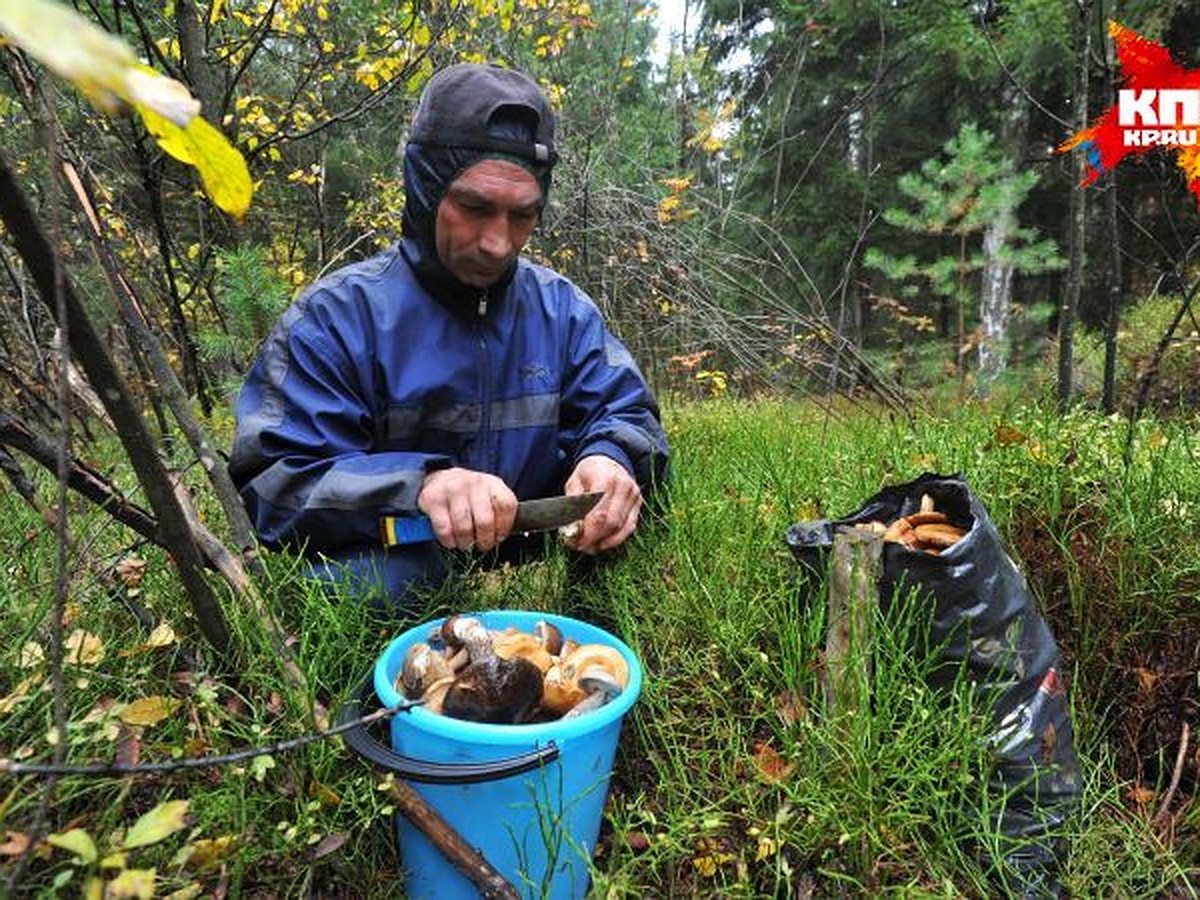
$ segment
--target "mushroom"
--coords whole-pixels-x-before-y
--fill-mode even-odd
[[[434,683],[442,679],[453,676],[453,671],[446,660],[427,643],[419,642],[411,646],[406,653],[400,671],[396,687],[409,699],[421,699]]]
[[[528,660],[532,663],[543,673],[547,672],[553,664],[551,654],[539,639],[531,634],[520,632],[502,633],[493,639],[493,646],[496,654],[504,659],[523,658]]]
[[[461,671],[447,690],[442,703],[442,712],[446,715],[465,720],[503,724],[518,723],[530,720],[542,698],[544,677],[536,665],[524,658],[505,659],[493,654],[477,660],[473,655],[471,663]]]
[[[564,642],[561,630],[553,624],[544,620],[540,620],[534,625],[533,634],[542,644],[551,656],[558,656],[562,653]]]
[[[565,677],[561,664],[555,664],[545,673],[543,683],[542,707],[551,714],[561,716],[580,703],[587,695],[583,688],[574,680]]]
[[[582,678],[594,667],[602,668],[610,674],[621,690],[627,685],[629,676],[628,664],[623,655],[612,646],[601,644],[585,644],[577,647],[561,659],[564,677],[578,682]]]
[[[605,665],[590,665],[580,673],[577,680],[579,687],[587,696],[563,715],[563,719],[574,718],[603,706],[621,693],[625,683],[619,680]]]
[[[445,696],[450,688],[455,682],[455,677],[450,675],[434,682],[428,686],[423,697],[425,710],[437,714],[442,714]]]
[[[505,724],[528,721],[542,698],[542,671],[532,662],[520,656],[507,659],[497,654],[491,633],[476,619],[459,619],[448,628],[442,628],[448,642],[455,640],[464,646],[470,659],[447,690],[442,703],[442,713],[465,720]]]

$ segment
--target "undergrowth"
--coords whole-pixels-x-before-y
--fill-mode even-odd
[[[666,406],[675,469],[668,505],[595,580],[575,583],[559,550],[540,563],[499,571],[465,571],[413,610],[393,615],[307,582],[296,558],[271,554],[261,590],[285,626],[311,692],[292,689],[260,623],[227,593],[222,595],[239,651],[223,660],[204,647],[161,552],[138,544],[103,515],[72,500],[72,580],[64,632],[79,649],[65,668],[68,761],[171,758],[222,753],[296,737],[357,690],[381,650],[398,631],[451,609],[502,607],[560,612],[596,622],[632,645],[647,670],[645,689],[625,724],[592,880],[596,896],[991,896],[1006,874],[992,864],[987,729],[980,696],[961,681],[947,693],[925,688],[926,661],[906,652],[926,618],[910,604],[877,623],[869,706],[846,718],[826,715],[821,686],[824,621],[822,586],[803,582],[781,536],[792,522],[847,514],[882,487],[931,471],[965,474],[1010,545],[1062,647],[1084,777],[1081,809],[1066,825],[1063,885],[1072,896],[1188,896],[1200,882],[1195,756],[1189,756],[1169,794],[1182,723],[1197,721],[1197,688],[1164,646],[1184,652],[1198,643],[1200,450],[1194,422],[1116,419],[1016,405],[970,406],[908,422],[850,405],[714,401]],[[397,896],[402,884],[389,796],[372,773],[333,740],[222,767],[127,779],[68,776],[58,782],[46,827],[57,835],[82,829],[96,844],[95,860],[47,843],[35,851],[18,892],[25,896],[77,896],[91,878],[110,886],[128,870],[152,870],[155,896]],[[0,538],[7,580],[0,604],[10,637],[0,654],[0,758],[49,760],[53,707],[47,670],[56,547],[47,529],[11,492],[0,494]],[[0,860],[11,877],[22,838],[33,833],[43,781],[5,776],[0,783]],[[121,589],[173,629],[153,640],[92,573],[128,556],[147,560],[144,578]],[[167,800],[188,800],[183,827],[117,858],[135,821]],[[155,697],[169,713],[148,724],[128,710]]]

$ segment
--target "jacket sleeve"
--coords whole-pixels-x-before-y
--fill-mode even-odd
[[[583,458],[590,455],[605,455],[620,463],[631,473],[647,496],[664,483],[668,473],[669,451],[656,400],[628,350],[608,329],[595,305],[575,288],[576,295],[569,321],[567,376],[562,399],[561,414],[563,448],[571,469]]]
[[[258,534],[265,544],[303,543],[310,549],[330,549],[352,544],[378,542],[380,516],[414,512],[425,474],[450,465],[449,457],[415,452],[375,452],[377,421],[346,333],[331,333],[328,325],[318,326],[318,316],[309,314],[303,299],[284,315],[253,365],[237,402],[237,424],[230,469]],[[320,318],[328,322],[327,309]]]

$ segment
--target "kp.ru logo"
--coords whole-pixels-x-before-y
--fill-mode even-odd
[[[1083,184],[1088,185],[1121,162],[1126,156],[1145,153],[1159,146],[1173,153],[1187,180],[1189,188],[1200,201],[1200,70],[1187,70],[1173,62],[1166,48],[1115,22],[1109,22],[1109,32],[1114,41],[1125,84],[1118,92],[1118,102],[1107,110],[1092,126],[1076,134],[1057,149],[1062,153],[1078,148],[1086,154],[1086,171]]]
[[[1127,147],[1178,146],[1195,146],[1197,142],[1197,128],[1200,124],[1200,88],[1184,89],[1145,89],[1141,90],[1123,89],[1118,92],[1118,123],[1123,129],[1123,144]]]

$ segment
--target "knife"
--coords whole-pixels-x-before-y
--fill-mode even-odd
[[[582,519],[596,506],[604,495],[603,491],[522,501],[518,505],[512,533],[527,533],[551,530]],[[380,535],[384,547],[437,540],[429,516],[417,514],[404,516],[385,516],[380,519]]]

